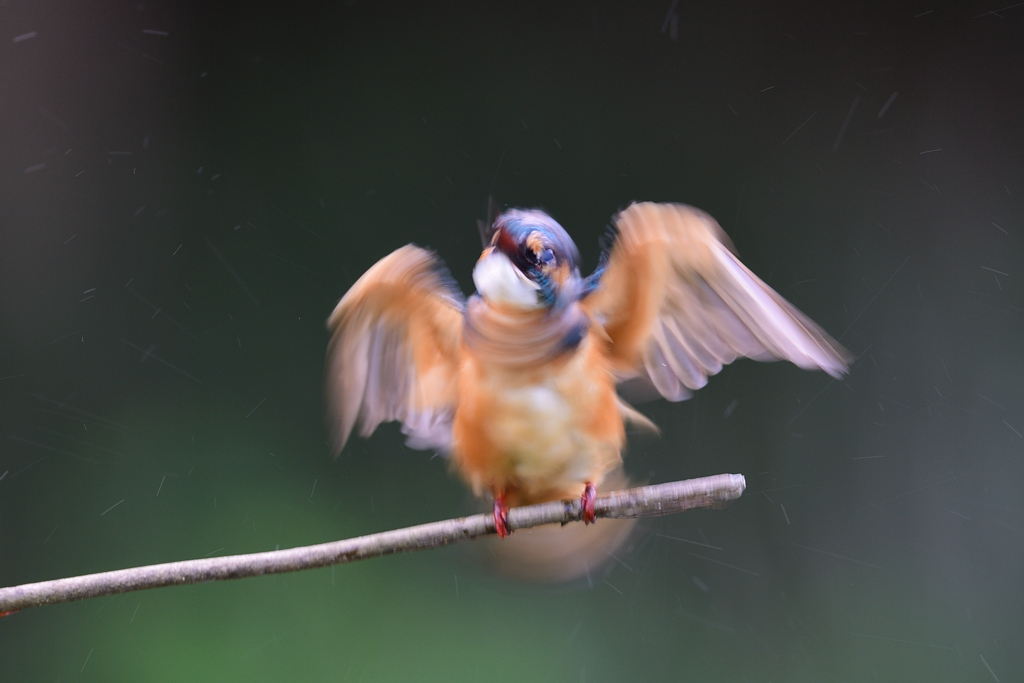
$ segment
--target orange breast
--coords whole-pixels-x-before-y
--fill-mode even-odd
[[[602,354],[602,340],[589,334],[577,349],[534,367],[515,367],[489,362],[464,346],[459,379],[459,402],[453,427],[453,463],[477,494],[504,492],[510,504],[523,504],[579,495],[587,481],[599,484],[604,475],[620,463],[624,429],[615,391],[615,383]]]

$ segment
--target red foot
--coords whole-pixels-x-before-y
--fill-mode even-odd
[[[0,618],[2,618],[15,613],[19,611],[18,609],[14,609],[16,610],[12,610],[0,612]]]
[[[583,493],[581,497],[581,505],[583,513],[583,522],[588,525],[596,521],[596,515],[594,506],[596,494],[596,489],[593,483],[587,482]]]
[[[495,497],[493,512],[496,533],[501,538],[507,537],[511,532],[508,527],[507,518],[508,512],[508,508],[504,494],[500,494]]]

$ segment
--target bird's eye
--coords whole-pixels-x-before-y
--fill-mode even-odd
[[[533,248],[527,247],[521,251],[525,259],[531,266],[539,268],[551,265],[556,260],[553,251],[549,248],[544,248],[537,252]]]

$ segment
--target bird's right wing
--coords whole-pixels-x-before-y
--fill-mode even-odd
[[[332,334],[327,354],[326,400],[328,405],[328,425],[335,455],[341,451],[357,423],[361,436],[369,436],[381,422],[400,420],[412,448],[433,448],[446,453],[450,446],[452,421],[457,400],[457,381],[463,313],[462,295],[441,261],[431,252],[409,244],[388,255],[367,271],[340,300],[327,323]]]

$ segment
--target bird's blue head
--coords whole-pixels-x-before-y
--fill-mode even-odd
[[[491,302],[527,309],[559,307],[577,299],[579,295],[579,251],[566,231],[544,211],[512,209],[505,212],[496,219],[491,243],[483,252],[474,270],[474,281],[480,294]]]

